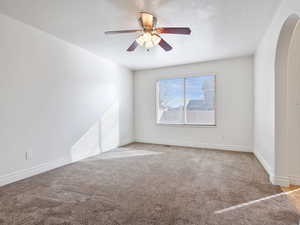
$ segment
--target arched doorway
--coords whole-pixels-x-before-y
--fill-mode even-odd
[[[277,47],[275,67],[275,175],[277,179],[281,179],[281,183],[290,184],[288,183],[300,184],[300,17],[295,14],[288,17],[281,30]]]

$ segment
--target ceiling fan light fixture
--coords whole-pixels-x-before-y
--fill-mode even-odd
[[[154,45],[152,41],[146,41],[144,45],[144,46],[146,49],[150,49],[150,48],[154,47]]]
[[[158,45],[161,40],[161,39],[158,35],[154,34],[153,36],[152,34],[152,41],[154,45]]]
[[[143,35],[140,35],[136,40],[139,45],[144,46],[145,41]]]
[[[141,12],[140,16],[138,20],[140,24],[141,28],[141,29],[122,30],[112,31],[108,31],[104,33],[107,34],[118,34],[133,33],[142,32],[130,46],[127,50],[129,52],[133,52],[137,47],[139,45],[147,49],[151,48],[157,45],[158,45],[163,49],[166,51],[169,51],[173,49],[160,35],[163,34],[171,34],[190,35],[192,30],[188,27],[157,27],[157,18],[151,14],[146,12]]]
[[[143,35],[143,37],[146,43],[147,42],[148,42],[152,40],[152,34],[148,32],[145,32]]]
[[[158,45],[161,40],[161,39],[158,35],[149,33],[150,32],[147,32],[139,36],[136,40],[138,44],[148,49],[154,47],[156,45]]]

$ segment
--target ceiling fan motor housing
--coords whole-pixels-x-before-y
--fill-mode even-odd
[[[145,32],[149,32],[153,31],[153,30],[156,26],[157,22],[157,18],[151,14],[146,12],[141,12],[141,15],[139,19],[140,24],[142,28],[143,28]]]

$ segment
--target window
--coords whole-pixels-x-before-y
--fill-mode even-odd
[[[190,77],[161,80],[157,82],[157,123],[162,124],[182,124],[216,126],[215,117],[215,75],[208,75],[206,76],[196,76]]]

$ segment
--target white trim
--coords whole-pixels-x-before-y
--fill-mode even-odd
[[[119,144],[119,147],[124,146],[130,144],[134,142],[133,138],[128,138],[121,140]]]
[[[273,176],[274,178],[274,172],[270,165],[269,164],[259,152],[254,151],[254,153],[259,162],[260,162],[266,171],[269,175],[270,177],[270,181]]]
[[[96,155],[100,153],[94,153],[92,154],[84,155],[80,156],[75,159],[71,159],[71,157],[63,157],[59,159],[49,162],[43,163],[39,165],[29,168],[17,171],[4,175],[0,176],[0,187],[8,184],[12,183],[31,177],[51,170],[70,164]]]
[[[270,178],[270,182],[271,180],[272,184],[277,185],[279,185],[283,187],[288,187],[290,185],[290,181],[289,177],[279,176],[273,176],[271,177]]]
[[[70,159],[66,157],[64,157],[51,162],[44,163],[30,168],[21,170],[14,172],[1,176],[0,177],[0,187],[8,184],[13,183],[38,174],[43,173],[50,170],[66,165],[70,163]]]
[[[286,187],[290,185],[291,184],[296,185],[300,185],[300,177],[296,176],[276,176],[274,172],[271,167],[259,152],[254,152],[255,155],[259,161],[265,169],[269,175],[270,182],[275,185],[278,185]]]
[[[271,167],[265,158],[258,152],[254,151],[254,153],[256,157],[261,164],[264,168],[266,171],[268,173],[270,182],[275,185],[285,186],[289,186],[289,179],[287,177],[275,176],[273,169]]]
[[[252,149],[253,148],[248,146],[234,145],[212,144],[206,143],[196,143],[198,144],[192,143],[193,142],[187,140],[185,141],[179,141],[173,140],[175,141],[158,139],[146,138],[136,138],[135,141],[137,142],[153,144],[171,145],[176,146],[182,146],[198,148],[202,148],[220,150],[236,151],[241,152],[253,152]]]
[[[293,185],[300,185],[300,177],[296,176],[273,176],[271,180],[272,182],[272,184],[277,185],[284,186],[282,187],[287,187],[292,184]]]
[[[194,74],[192,74],[185,76],[179,76],[167,78],[159,79],[156,80],[155,95],[156,103],[155,101],[156,125],[167,126],[184,126],[184,127],[188,126],[201,128],[205,128],[209,127],[216,128],[217,126],[217,73],[210,73],[198,75]],[[202,76],[213,76],[214,78],[214,124],[197,124],[187,123],[186,120],[186,79],[193,77],[200,77]],[[183,105],[184,109],[184,122],[182,123],[169,123],[159,122],[158,117],[159,102],[160,96],[159,91],[159,82],[162,81],[168,80],[172,80],[175,79],[183,79],[184,81],[183,85],[184,89],[183,93],[184,95],[183,99],[184,99]]]
[[[68,157],[63,157],[54,161],[41,164],[27,169],[21,170],[4,175],[0,176],[0,187],[5,185],[19,181],[54,169],[88,158],[98,154],[92,153],[94,154],[85,155],[80,157],[75,160]],[[224,150],[246,152],[252,152],[251,148],[243,146],[233,145],[208,144],[187,144],[189,143],[181,144],[175,143],[170,141],[166,141],[156,140],[148,141],[147,139],[139,138],[134,141],[139,142],[157,144],[173,145],[180,146],[203,148],[219,150]],[[259,153],[255,152],[255,155],[266,170],[270,177],[271,183],[275,185],[285,186],[289,186],[291,184],[300,185],[300,177],[294,176],[287,177],[279,176],[274,176],[273,172],[272,172],[271,168],[266,161]]]
[[[289,178],[290,184],[296,185],[300,185],[300,177],[296,176],[290,176]]]

